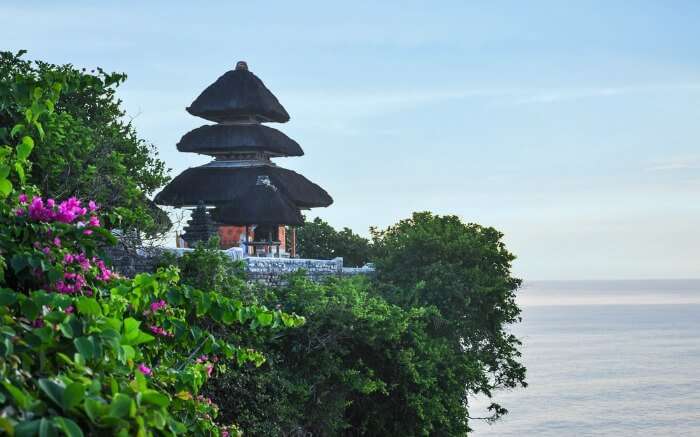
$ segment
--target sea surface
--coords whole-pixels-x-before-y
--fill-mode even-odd
[[[528,388],[499,392],[494,398],[510,412],[494,424],[471,420],[475,436],[700,436],[700,280],[649,281],[547,281],[526,283],[519,296],[524,321],[511,329],[523,340],[523,361],[527,368]],[[477,398],[470,401],[470,416],[483,416],[488,401]]]

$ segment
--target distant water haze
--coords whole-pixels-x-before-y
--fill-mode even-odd
[[[517,294],[517,301],[522,306],[590,305],[638,305],[661,304],[700,304],[700,279],[680,279],[678,280],[592,280],[570,281],[525,281],[523,285]]]
[[[528,388],[498,392],[494,398],[511,412],[493,426],[477,420],[471,422],[475,436],[519,437],[524,436],[552,437],[569,436],[700,436],[700,280],[651,281],[533,281],[525,284],[518,297],[523,309],[523,322],[511,328],[522,341],[523,362],[527,368]],[[485,416],[489,400],[478,398],[470,401],[470,416]]]

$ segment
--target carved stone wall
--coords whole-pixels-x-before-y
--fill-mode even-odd
[[[373,275],[375,271],[371,264],[358,268],[343,267],[343,258],[337,258],[330,260],[326,260],[261,257],[243,257],[241,251],[236,248],[223,251],[234,260],[243,260],[249,281],[261,282],[272,285],[278,285],[283,283],[286,276],[303,269],[311,279],[318,281],[331,276]],[[107,249],[107,256],[112,262],[114,269],[122,275],[132,277],[138,273],[153,272],[163,252],[171,252],[179,256],[192,249],[174,249],[156,248],[129,250],[123,247],[116,247]]]

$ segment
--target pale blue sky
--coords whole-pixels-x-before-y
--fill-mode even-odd
[[[370,225],[385,227],[417,210],[459,214],[463,219],[497,227],[506,234],[507,246],[518,255],[515,272],[528,279],[663,278],[700,277],[700,1],[643,1],[519,2],[407,2],[112,2],[20,2],[0,4],[2,49],[29,49],[29,58],[128,72],[130,78],[119,93],[142,136],[157,145],[173,175],[208,158],[177,153],[174,146],[182,134],[204,123],[183,111],[205,86],[243,59],[277,96],[291,115],[290,123],[274,126],[299,141],[307,155],[277,161],[280,165],[299,171],[328,190],[336,201],[330,208],[314,210],[336,227],[347,226],[365,235]]]

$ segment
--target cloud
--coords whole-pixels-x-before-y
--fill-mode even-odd
[[[548,104],[585,99],[601,98],[662,92],[700,92],[700,82],[689,82],[687,83],[663,83],[618,87],[605,86],[597,87],[553,88],[462,88],[455,86],[449,89],[391,90],[369,90],[357,92],[350,90],[327,90],[323,92],[316,90],[296,90],[285,94],[285,101],[296,107],[295,111],[304,111],[317,112],[319,108],[324,108],[324,114],[335,117],[341,114],[352,116],[369,116],[410,109],[421,106],[450,101],[473,99],[487,100],[500,105],[523,105]]]
[[[692,170],[696,170],[700,169],[700,157],[690,156],[685,157],[678,157],[670,159],[664,161],[660,161],[651,166],[648,170],[655,171],[675,171]]]

